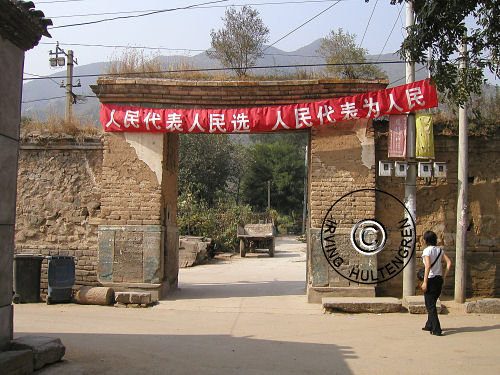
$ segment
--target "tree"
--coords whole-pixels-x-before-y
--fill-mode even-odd
[[[213,50],[207,52],[209,57],[218,59],[224,67],[233,69],[239,77],[246,76],[247,69],[254,66],[258,58],[263,57],[263,46],[269,39],[269,30],[264,24],[259,15],[258,11],[248,6],[244,6],[239,12],[233,7],[228,8],[223,19],[225,27],[217,31],[211,30],[211,45]]]
[[[462,0],[458,1],[440,0],[413,0],[416,24],[408,29],[409,33],[402,44],[400,53],[403,58],[419,63],[427,62],[427,50],[431,48],[430,70],[438,90],[446,94],[446,97],[456,103],[461,104],[467,101],[472,93],[479,94],[484,80],[483,70],[487,68],[498,78],[500,78],[500,25],[498,21],[500,17],[500,8],[498,0]],[[464,41],[468,46],[468,67],[462,72],[458,72],[459,49]],[[392,4],[401,3],[406,0],[391,0]],[[471,27],[466,27],[466,18],[469,24],[476,24]]]
[[[268,144],[262,143],[249,147],[248,152],[248,167],[245,175],[243,179],[242,187],[244,200],[256,209],[263,211],[267,206],[267,191],[268,181],[271,181],[271,207],[282,214],[291,215],[294,213],[298,215],[302,212],[303,198],[304,161],[304,147],[298,148],[296,145],[284,142],[276,142]]]
[[[203,200],[210,204],[214,202],[219,192],[225,190],[227,182],[233,169],[231,154],[234,147],[227,135],[223,134],[218,135],[210,134],[181,134],[180,138],[179,157],[179,170],[178,174],[179,194],[187,192],[193,194],[194,198]]]
[[[340,64],[328,66],[326,69],[332,76],[337,78],[360,79],[387,78],[385,74],[378,66],[372,64],[368,64],[366,59],[367,51],[362,48],[357,46],[355,41],[356,35],[345,32],[340,27],[337,32],[333,29],[323,40],[320,48],[317,52],[326,59],[327,64]]]

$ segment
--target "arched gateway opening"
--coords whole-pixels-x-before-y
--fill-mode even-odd
[[[111,286],[116,290],[144,290],[152,293],[153,299],[160,299],[178,286],[178,262],[177,194],[178,134],[170,132],[157,133],[139,132],[106,132],[104,138],[101,215],[98,246],[98,280],[102,285]],[[374,286],[355,283],[339,276],[326,260],[321,245],[320,234],[323,221],[331,205],[345,193],[358,189],[375,188],[375,150],[371,119],[353,116],[351,120],[305,128],[310,133],[308,185],[307,256],[307,293],[309,302],[319,302],[323,296],[333,295],[358,296],[375,296]],[[349,81],[327,80],[275,81],[185,81],[144,78],[115,78],[103,77],[92,88],[103,105],[117,105],[144,108],[209,109],[256,108],[313,102],[386,89],[387,81]],[[357,203],[356,215],[361,219],[375,216],[375,194],[368,192]],[[350,259],[344,259],[346,265]]]

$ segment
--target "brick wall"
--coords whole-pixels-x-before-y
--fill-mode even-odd
[[[19,164],[17,190],[17,202],[15,246],[15,253],[30,253],[46,255],[72,255],[76,258],[76,285],[94,285],[97,281],[96,275],[97,253],[97,225],[99,221],[101,200],[102,146],[100,139],[87,139],[83,144],[72,141],[55,139],[50,141],[45,140],[40,142],[22,144],[19,155]],[[42,294],[46,294],[47,284],[47,260],[42,262],[42,275],[41,282]]]
[[[489,138],[469,137],[469,204],[466,261],[467,283],[467,296],[500,296],[500,211],[500,181],[499,177],[500,163],[500,137]],[[446,179],[427,179],[417,178],[417,243],[426,230],[433,230],[438,236],[438,243],[454,262],[455,252],[457,183],[458,138],[450,136],[435,136],[436,161],[447,162],[448,175]],[[404,178],[390,177],[377,177],[377,187],[393,194],[404,201]],[[402,274],[392,280],[377,287],[377,294],[385,296],[402,296]],[[386,197],[377,200],[377,218],[383,222],[394,216],[399,209],[388,203]],[[382,132],[376,138],[377,160],[387,160],[387,134]],[[454,292],[454,265],[446,281],[444,293],[452,296]],[[423,248],[417,244],[417,269],[423,267],[421,256]],[[389,257],[391,253],[385,251],[379,254],[379,262]]]
[[[162,225],[162,190],[155,174],[146,164],[143,160],[140,160],[135,149],[127,141],[126,136],[122,133],[105,133],[104,139],[102,193],[100,223],[108,225]],[[163,142],[160,134],[157,142]]]
[[[336,293],[331,288],[348,287],[364,287],[358,283],[350,281],[340,275],[327,262],[321,246],[320,233],[323,222],[331,206],[346,194],[361,189],[373,189],[375,185],[375,156],[373,132],[371,125],[371,120],[356,120],[312,129],[309,176],[310,190],[309,204],[310,210],[310,252],[308,270],[308,281],[309,299],[312,303],[320,300],[314,293]],[[339,202],[334,209],[335,217],[342,219],[335,232],[336,246],[344,262],[338,269],[344,276],[349,274],[348,268],[355,264],[366,264],[370,261],[364,256],[352,250],[349,241],[349,234],[353,224],[368,218],[374,218],[375,212],[375,197],[373,191],[364,191]],[[372,262],[369,266],[376,269],[376,264]]]

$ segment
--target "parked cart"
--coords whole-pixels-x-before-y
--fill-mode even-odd
[[[257,250],[267,249],[270,257],[274,257],[275,245],[275,231],[273,223],[267,223],[265,224],[252,224],[238,225],[237,230],[237,236],[240,241],[240,256],[245,258],[247,251],[254,252]]]

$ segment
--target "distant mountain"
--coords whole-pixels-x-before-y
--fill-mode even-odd
[[[23,96],[22,115],[37,118],[44,120],[47,113],[53,112],[62,114],[64,110],[64,98],[36,101],[41,99],[64,96],[64,89],[60,87],[61,79],[32,80],[23,85]],[[322,43],[319,39],[293,52],[283,51],[274,47],[270,47],[265,51],[266,55],[257,61],[257,66],[265,67],[278,66],[322,64],[326,61],[316,53]],[[81,88],[73,88],[76,95],[89,96],[94,95],[89,86],[95,84],[98,77],[106,72],[107,61],[89,64],[74,67],[75,83],[80,80]],[[202,68],[209,69],[222,67],[216,59],[211,59],[203,52],[192,57],[182,56],[159,56],[166,69],[179,69],[184,67],[189,69]],[[87,116],[95,120],[99,119],[99,101],[95,98],[85,98],[83,103],[79,103],[73,106],[74,113],[80,116]],[[380,65],[381,69],[386,72],[391,85],[400,85],[405,83],[405,64],[386,63]],[[256,70],[256,74],[265,74],[273,76],[285,76],[300,72],[321,72],[325,67],[300,67],[298,68],[268,68]],[[368,56],[369,61],[399,61],[400,57],[396,54],[387,54],[379,56]],[[427,72],[424,66],[418,65],[416,69],[416,80],[425,79]],[[49,77],[60,77],[66,75],[60,71]],[[77,77],[88,75],[90,77]]]

